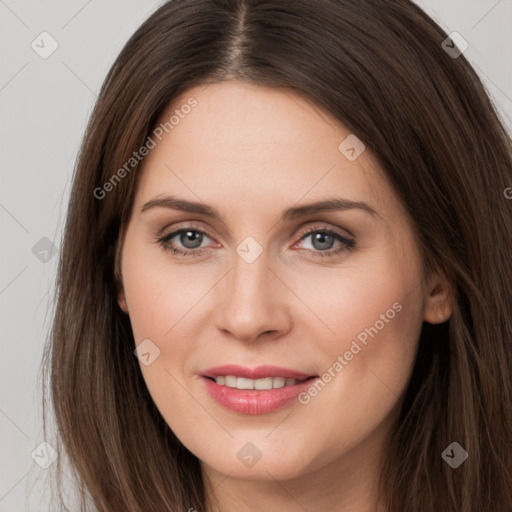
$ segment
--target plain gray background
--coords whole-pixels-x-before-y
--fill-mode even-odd
[[[40,361],[51,318],[48,312],[53,300],[53,284],[72,173],[80,142],[98,91],[109,67],[131,34],[163,2],[128,0],[66,0],[44,1],[0,0],[0,96],[1,164],[0,212],[2,255],[0,274],[1,347],[0,368],[1,389],[0,406],[0,512],[35,511],[48,510],[44,496],[48,494],[46,478],[48,471],[36,463],[31,454],[38,453],[43,460],[45,456],[38,446],[44,441],[41,418],[40,393],[37,387]],[[419,4],[448,32],[458,31],[469,44],[465,54],[485,83],[508,128],[512,128],[512,32],[509,27],[512,16],[512,0],[418,0]],[[39,54],[52,48],[50,36],[59,44],[57,50],[45,59]]]

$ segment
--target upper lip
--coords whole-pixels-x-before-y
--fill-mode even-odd
[[[299,380],[306,379],[313,376],[313,375],[303,373],[295,370],[282,367],[266,365],[251,368],[231,364],[209,368],[200,374],[204,377],[214,378],[220,376],[236,376],[255,380],[267,377],[278,377],[293,378]]]

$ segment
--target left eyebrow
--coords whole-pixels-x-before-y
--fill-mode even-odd
[[[361,210],[373,216],[379,216],[375,209],[367,203],[363,201],[354,201],[346,199],[335,198],[289,208],[282,213],[281,218],[281,222],[298,218],[317,213],[329,211],[341,211],[355,209]],[[153,208],[159,207],[178,210],[201,215],[217,220],[224,223],[218,211],[211,206],[201,203],[178,198],[174,196],[168,196],[160,198],[155,198],[145,203],[141,209],[141,213]]]
[[[317,213],[329,211],[341,211],[353,209],[360,209],[374,216],[379,216],[375,209],[373,208],[367,203],[363,201],[354,201],[346,199],[341,199],[335,198],[318,202],[306,204],[301,206],[289,208],[282,214],[281,221],[293,219]]]

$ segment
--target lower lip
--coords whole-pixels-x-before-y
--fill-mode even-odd
[[[218,384],[214,381],[206,377],[202,377],[208,391],[213,399],[226,408],[232,411],[244,414],[253,415],[269,413],[284,407],[297,399],[298,395],[309,387],[317,377],[312,377],[298,384],[269,390],[241,390]]]

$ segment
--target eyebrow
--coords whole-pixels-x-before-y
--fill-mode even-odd
[[[377,212],[367,203],[363,201],[356,201],[340,198],[334,198],[306,204],[289,208],[282,213],[281,221],[291,220],[313,214],[331,211],[341,211],[355,209],[361,210],[373,216],[379,216]],[[223,222],[219,213],[216,209],[208,205],[198,202],[189,201],[172,196],[168,196],[160,198],[155,198],[145,203],[141,209],[141,213],[154,208],[167,208],[202,215],[218,221]]]

